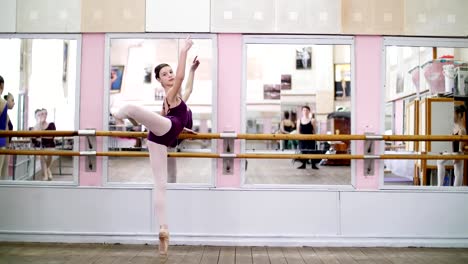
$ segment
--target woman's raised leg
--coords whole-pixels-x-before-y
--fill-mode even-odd
[[[142,124],[146,127],[157,136],[162,136],[170,130],[171,126],[171,121],[167,118],[155,113],[148,110],[143,107],[129,104],[127,104],[120,108],[117,112],[112,114],[118,119],[131,118]]]

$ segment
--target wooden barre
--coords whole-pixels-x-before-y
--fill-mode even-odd
[[[201,153],[181,152],[170,152],[167,157],[182,158],[224,158],[228,157],[232,158],[253,159],[334,159],[347,159],[401,159],[424,160],[464,160],[468,159],[468,155],[443,155],[411,154],[395,154],[373,155],[340,154],[267,154],[255,153],[233,154]],[[54,151],[48,150],[22,150],[0,149],[0,155],[36,155],[59,156],[97,156],[120,157],[149,157],[149,153],[145,151],[138,152],[134,151],[120,151],[98,152],[89,152],[68,151],[58,150]]]
[[[250,140],[309,140],[332,141],[355,140],[374,140],[397,141],[468,141],[468,135],[463,136],[453,135],[357,135],[341,134],[337,135],[307,134],[245,134],[227,133],[228,135],[221,133],[200,133],[195,135],[183,133],[179,135],[179,139],[219,139],[230,138]],[[0,137],[4,136],[19,137],[56,137],[85,136],[78,131],[0,131]],[[147,137],[148,133],[146,132],[132,132],[110,131],[103,131],[83,130],[94,134],[87,134],[93,136],[123,137],[138,138]]]

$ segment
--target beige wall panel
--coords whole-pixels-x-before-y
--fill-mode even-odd
[[[277,32],[282,33],[313,33],[336,34],[341,32],[341,0],[332,0],[328,1],[316,0],[278,0],[277,6],[276,17]]]
[[[82,32],[145,32],[145,0],[82,0]]]
[[[65,1],[61,0],[17,0],[17,32],[80,32],[80,0],[69,0]]]
[[[434,10],[440,5],[439,0],[433,0],[429,1],[425,0],[405,0],[405,24],[404,33],[407,35],[437,35],[439,30],[440,19],[441,17],[435,13],[431,13],[430,10]]]
[[[0,3],[2,11],[2,15],[0,17],[0,33],[16,32],[16,0],[1,0]]]
[[[403,34],[404,20],[404,0],[393,0],[387,1],[377,0],[373,0],[371,5],[372,9],[372,24],[369,25],[369,32],[376,34],[400,35]]]
[[[468,35],[468,1],[464,0],[433,0],[429,1],[425,0],[405,0],[405,35],[419,35],[442,36],[464,36]]]
[[[373,0],[342,0],[342,23],[343,33],[350,34],[375,34],[379,35],[384,34],[392,34],[399,35],[403,33],[404,15],[404,0],[393,0],[389,1]]]
[[[440,31],[439,31],[442,36],[468,36],[468,0],[444,0],[446,1],[441,1],[441,5],[437,8],[435,10],[431,10],[431,12],[438,12],[440,16]]]
[[[371,13],[372,4],[371,0],[342,0],[342,29],[343,33],[349,34],[360,33],[367,33],[369,26],[372,22],[372,11]]]
[[[211,32],[233,32],[256,33],[275,33],[275,1],[269,0],[258,0],[254,1],[250,0],[240,0],[236,1],[228,0],[215,0],[211,2]]]
[[[146,0],[146,31],[153,32],[210,32],[210,0],[174,0],[170,1],[164,0]]]

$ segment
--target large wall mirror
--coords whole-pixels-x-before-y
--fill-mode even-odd
[[[116,109],[120,106],[127,103],[143,106],[151,111],[160,113],[165,96],[164,90],[159,82],[155,77],[154,68],[161,63],[167,63],[176,71],[179,52],[187,35],[177,34],[166,35],[162,34],[155,35],[147,34],[138,36],[109,34],[108,39],[109,58],[107,62],[108,72],[106,89],[108,96],[108,104],[104,112],[110,113],[110,109]],[[193,130],[202,133],[208,133],[215,132],[215,111],[213,101],[215,97],[216,73],[216,40],[214,35],[191,35],[194,45],[189,52],[187,62],[185,80],[182,86],[182,95],[185,93],[193,59],[197,57],[200,63],[194,74],[192,93],[186,102],[193,115]],[[211,159],[179,158],[174,159],[169,157],[168,166],[168,183],[174,183],[192,185],[212,185],[215,168],[215,162]],[[107,171],[107,183],[142,183],[147,184],[153,182],[149,158],[121,157],[111,157],[104,159],[108,166],[104,166]],[[106,149],[113,151],[117,150],[130,151],[147,151],[146,139],[124,138],[108,138]],[[174,148],[170,148],[168,152],[215,152],[215,141],[209,140],[184,140]],[[105,118],[107,127],[112,131],[147,131],[145,127],[134,126],[127,120],[116,120],[110,114]]]
[[[461,39],[413,38],[393,38],[389,37],[384,39],[385,99],[385,133],[389,135],[452,135],[457,122],[466,127],[465,112],[460,122],[455,119],[455,107],[467,104],[468,77],[468,41]],[[466,162],[462,161],[462,170],[459,175],[454,172],[454,163],[450,160],[438,167],[441,161],[433,160],[384,160],[384,186],[425,186],[449,187],[458,186],[467,186]],[[434,141],[408,142],[395,141],[385,143],[385,154],[406,154],[425,153],[430,154],[453,153],[453,142],[438,142]]]
[[[22,36],[16,35],[0,36],[0,75],[4,80],[4,87],[0,111],[6,111],[10,125],[9,129],[18,130],[76,130],[78,126],[78,113],[77,108],[79,96],[79,78],[81,37],[76,35],[51,36],[27,35]],[[50,183],[65,182],[77,182],[78,162],[77,158],[61,156],[23,155],[6,155],[1,158],[6,166],[2,166],[1,179],[16,182],[46,182]],[[58,150],[78,150],[78,142],[74,137],[34,138],[20,138],[12,137],[1,147],[17,149]]]
[[[284,38],[246,37],[244,41],[245,59],[244,97],[246,106],[243,120],[245,133],[304,134],[351,134],[352,91],[353,87],[352,60],[352,52],[353,38],[314,39],[297,37],[293,38]],[[303,185],[351,185],[351,160],[322,159],[314,160],[296,160],[286,159],[276,160],[250,159],[243,162],[245,174],[244,184],[280,184]],[[249,140],[244,143],[244,151],[248,153],[263,153],[343,154],[351,152],[351,141],[308,141],[286,140],[275,141]]]

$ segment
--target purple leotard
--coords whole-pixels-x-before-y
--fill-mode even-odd
[[[193,128],[193,124],[192,113],[190,109],[188,107],[187,116],[188,117],[187,124],[186,123],[185,128],[191,129]],[[170,145],[170,147],[174,148],[181,143],[185,139],[180,139],[176,138]]]
[[[176,143],[177,138],[187,124],[188,122],[188,114],[187,107],[184,101],[181,100],[181,103],[177,106],[173,108],[168,107],[170,108],[166,116],[171,122],[171,127],[169,131],[165,134],[161,136],[157,136],[150,131],[148,135],[148,140],[149,140],[155,143],[167,146],[171,146],[175,141]]]

